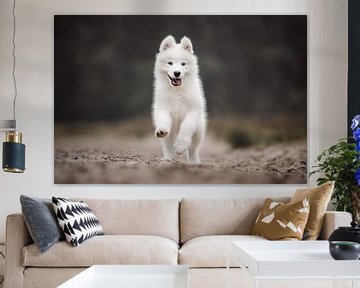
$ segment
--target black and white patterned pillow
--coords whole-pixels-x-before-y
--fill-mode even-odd
[[[75,246],[78,246],[87,239],[99,235],[104,235],[103,230],[101,226],[99,221],[94,214],[87,204],[81,201],[79,202],[72,201],[64,198],[52,197],[52,201],[56,216],[58,220],[60,226],[63,230],[67,241]]]

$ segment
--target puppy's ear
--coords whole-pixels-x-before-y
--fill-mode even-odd
[[[184,36],[181,40],[181,47],[185,50],[193,54],[194,53],[192,43],[190,39],[188,37]]]
[[[176,43],[175,38],[171,35],[169,35],[163,39],[161,43],[159,48],[159,52],[162,52],[166,50],[171,47],[173,47]]]

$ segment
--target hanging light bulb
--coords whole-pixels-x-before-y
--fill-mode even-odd
[[[13,113],[13,120],[9,120],[1,121],[0,130],[6,130],[6,139],[3,143],[3,163],[2,167],[5,172],[16,173],[23,173],[25,169],[25,146],[22,142],[22,133],[18,132],[16,126],[16,109],[17,89],[15,73],[16,64],[15,49],[16,20],[15,11],[16,4],[16,0],[14,0],[12,12],[13,16],[13,35],[12,39],[13,49],[12,53],[13,59],[13,66],[12,75],[14,84],[14,88]]]

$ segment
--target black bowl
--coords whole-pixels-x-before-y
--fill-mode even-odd
[[[356,242],[340,241],[331,241],[329,247],[330,253],[332,257],[336,260],[358,260],[360,256],[360,244]]]

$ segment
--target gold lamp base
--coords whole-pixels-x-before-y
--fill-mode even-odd
[[[23,169],[15,168],[8,167],[4,167],[3,169],[5,172],[14,173],[24,173],[24,170]]]

